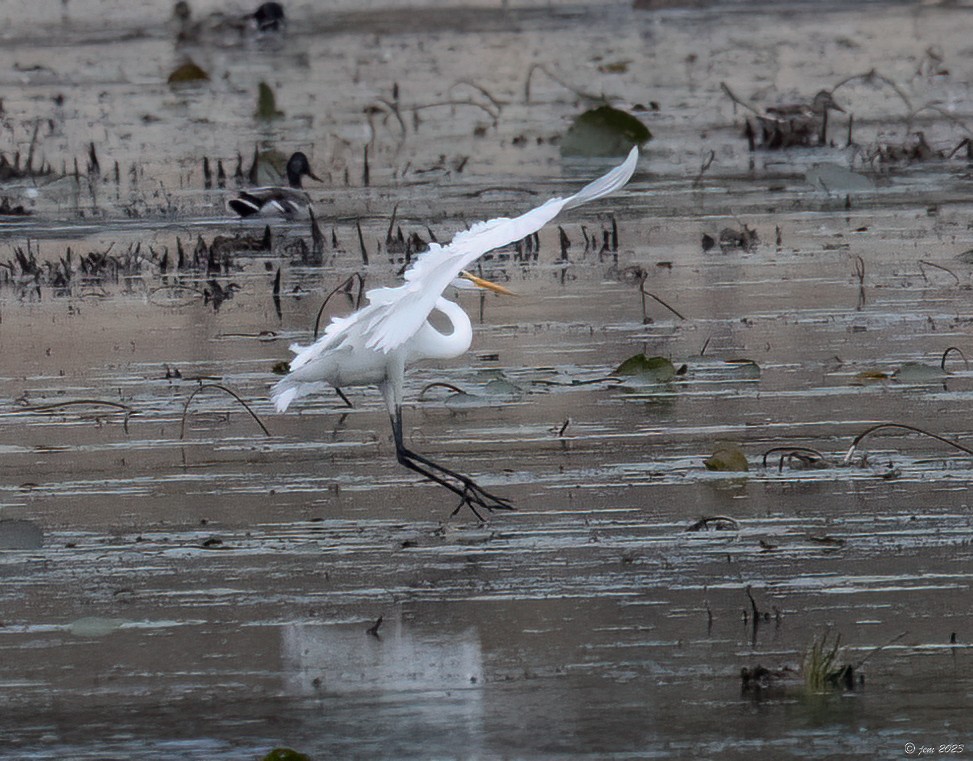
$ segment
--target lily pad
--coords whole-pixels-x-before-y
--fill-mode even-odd
[[[254,116],[259,119],[271,120],[284,116],[284,112],[277,110],[275,94],[271,87],[264,82],[260,82],[258,88],[258,96],[257,107]]]
[[[934,366],[916,362],[907,362],[894,372],[892,377],[897,381],[905,383],[921,383],[940,382],[949,375],[939,366]]]
[[[673,379],[677,374],[675,366],[669,359],[659,356],[648,357],[644,354],[638,354],[629,358],[622,363],[613,371],[612,375],[645,383],[665,383]]]
[[[193,60],[189,60],[176,68],[168,77],[168,84],[174,86],[198,83],[209,80],[209,74],[199,66]]]
[[[28,550],[41,548],[43,543],[43,532],[36,524],[28,520],[16,519],[5,519],[0,521],[0,550]]]
[[[731,444],[727,444],[719,446],[710,457],[704,460],[704,464],[707,469],[712,471],[727,472],[747,472],[749,468],[746,457],[742,451],[738,446]]]
[[[815,165],[808,170],[805,176],[805,181],[810,184],[829,193],[842,193],[868,191],[873,190],[875,186],[874,182],[868,177],[836,164],[825,163]]]
[[[311,757],[290,748],[275,748],[263,757],[262,761],[311,761]]]
[[[634,146],[640,146],[651,139],[652,135],[647,127],[633,115],[610,106],[605,105],[585,112],[576,119],[563,138],[561,145],[561,155],[596,156],[612,157],[623,155]]]
[[[124,619],[100,617],[84,617],[68,624],[68,630],[72,635],[80,637],[103,637],[120,629],[127,621]]]

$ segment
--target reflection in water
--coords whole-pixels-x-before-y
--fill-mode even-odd
[[[286,690],[304,695],[338,695],[350,692],[371,692],[390,695],[415,692],[454,691],[457,702],[465,707],[464,713],[472,719],[479,715],[480,691],[477,687],[483,683],[483,669],[480,642],[475,630],[469,629],[444,636],[422,635],[415,632],[396,615],[394,621],[384,620],[377,636],[370,635],[363,624],[347,625],[296,623],[285,625],[281,631],[281,648]]]

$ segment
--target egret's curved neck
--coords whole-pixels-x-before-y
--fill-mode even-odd
[[[441,297],[437,301],[434,309],[444,314],[451,324],[451,332],[447,334],[440,332],[427,321],[423,323],[413,342],[413,350],[417,356],[433,359],[447,359],[459,356],[468,350],[472,341],[472,324],[464,310],[457,304]]]

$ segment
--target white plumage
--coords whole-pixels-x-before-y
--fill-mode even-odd
[[[401,434],[401,411],[404,368],[420,359],[448,359],[467,352],[472,340],[472,324],[463,309],[441,295],[475,261],[488,252],[534,234],[562,211],[610,194],[627,183],[636,168],[638,149],[633,148],[624,162],[568,198],[554,198],[515,218],[499,218],[474,224],[470,229],[457,234],[447,246],[431,243],[406,272],[401,286],[375,288],[366,292],[367,304],[350,316],[333,318],[321,337],[310,346],[291,346],[296,355],[290,365],[290,373],[273,387],[272,398],[278,411],[284,412],[295,399],[334,386],[379,385],[391,416],[399,462],[457,493],[462,498],[461,505],[491,509],[510,508],[509,501],[490,495],[467,477],[446,469],[404,447]],[[427,321],[434,310],[443,313],[451,324],[451,333],[440,332]]]

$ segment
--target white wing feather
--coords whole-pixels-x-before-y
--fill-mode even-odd
[[[498,218],[474,224],[470,229],[459,233],[445,246],[434,243],[418,257],[404,275],[405,284],[394,288],[377,288],[366,292],[370,307],[384,307],[372,310],[365,323],[363,336],[367,347],[387,353],[399,347],[416,333],[432,311],[446,287],[478,258],[495,249],[522,239],[541,229],[562,210],[575,207],[612,193],[626,184],[634,172],[638,157],[638,148],[633,148],[623,163],[584,187],[577,193],[566,198],[555,198],[515,218]]]

